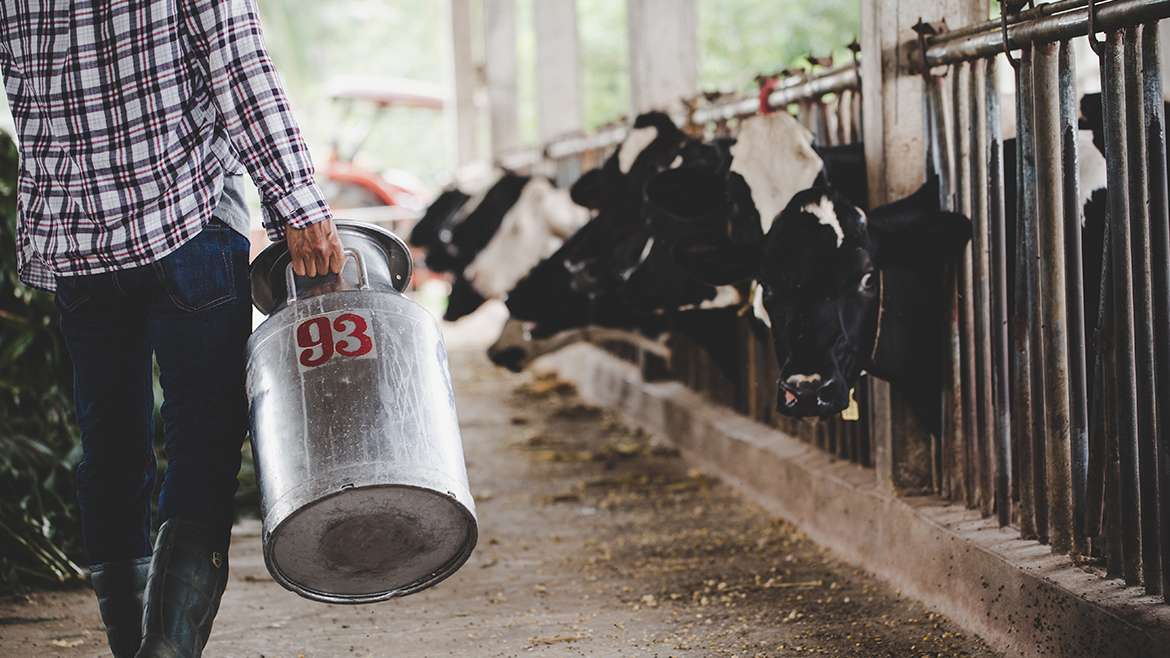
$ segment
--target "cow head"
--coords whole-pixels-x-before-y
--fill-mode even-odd
[[[677,256],[712,284],[753,278],[759,281],[781,372],[776,406],[781,414],[796,416],[827,416],[841,411],[849,405],[849,393],[865,369],[890,379],[908,378],[921,365],[924,378],[936,376],[938,352],[931,347],[942,332],[931,329],[941,316],[941,268],[971,236],[967,218],[938,210],[937,183],[931,182],[909,197],[866,214],[830,187],[814,187],[797,193],[776,218],[763,242],[753,245],[706,242],[681,245]],[[900,347],[893,351],[876,349],[887,340]]]

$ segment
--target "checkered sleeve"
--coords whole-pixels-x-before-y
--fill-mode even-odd
[[[313,165],[280,79],[264,45],[261,26],[254,0],[192,0],[184,17],[196,53],[206,65],[208,84],[233,146],[259,188],[264,206],[264,225],[271,240],[282,240],[285,227],[302,228],[333,217],[315,177]]]

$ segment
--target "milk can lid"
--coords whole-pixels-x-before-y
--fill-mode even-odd
[[[360,253],[374,288],[391,288],[402,293],[410,283],[413,269],[413,261],[411,253],[405,242],[392,232],[377,225],[353,220],[337,219],[335,223],[343,245]],[[262,251],[251,264],[250,273],[253,302],[256,308],[266,315],[271,313],[284,303],[287,297],[285,273],[290,260],[286,242],[272,243]]]

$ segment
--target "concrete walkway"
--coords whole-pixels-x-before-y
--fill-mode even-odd
[[[555,380],[510,375],[491,368],[479,349],[455,351],[452,363],[473,491],[479,502],[481,542],[465,568],[438,587],[404,599],[370,606],[328,606],[303,600],[272,583],[262,563],[258,522],[238,526],[231,561],[232,578],[206,656],[667,656],[993,656],[980,640],[959,633],[953,624],[902,598],[864,574],[836,562],[790,527],[738,498],[731,489],[688,467],[675,452],[624,426],[606,412],[582,404],[569,385]],[[0,604],[0,656],[102,656],[104,639],[89,591],[39,593]]]

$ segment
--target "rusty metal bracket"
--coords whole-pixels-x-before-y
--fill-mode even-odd
[[[944,31],[934,24],[926,22],[920,17],[912,29],[917,35],[917,40],[920,60],[919,65],[921,69],[920,73],[924,81],[929,84],[931,76],[930,67],[928,64],[926,55],[927,45],[926,41],[927,37],[936,35]]]
[[[1089,44],[1094,53],[1100,57],[1102,53],[1101,50],[1101,43],[1097,37],[1096,24],[1096,0],[1089,0],[1087,5],[1088,15],[1087,35]]]

